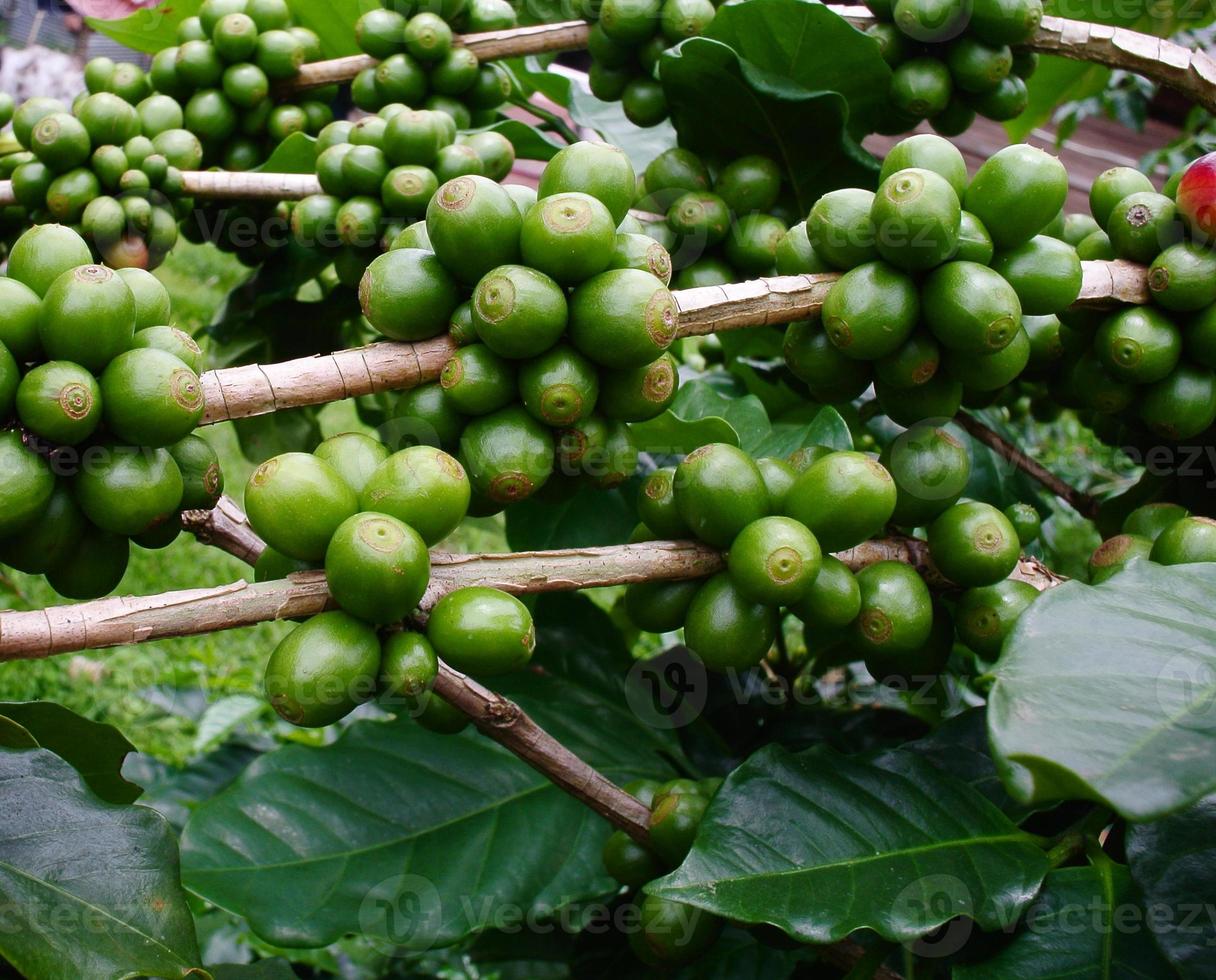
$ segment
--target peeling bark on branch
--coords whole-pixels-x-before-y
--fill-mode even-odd
[[[322,571],[299,573],[282,580],[252,584],[242,580],[219,588],[185,590],[144,597],[115,597],[41,610],[0,613],[0,660],[36,659],[59,654],[219,631],[280,619],[311,616],[334,606]],[[470,555],[432,553],[432,580],[419,606],[423,614],[451,590],[474,585],[496,588],[514,594],[530,594],[646,582],[704,578],[725,568],[722,553],[695,542],[658,541],[618,546],[557,551]],[[883,560],[900,561],[914,566],[934,589],[951,588],[934,566],[924,541],[895,537],[866,542],[837,556],[854,571]],[[236,504],[228,501],[215,538],[226,550],[243,549],[251,553],[257,548]],[[1042,590],[1064,581],[1035,560],[1025,557],[1013,576]]]
[[[185,196],[212,199],[220,198],[238,200],[297,200],[321,192],[321,185],[316,174],[261,173],[216,171],[187,171],[182,173]]]
[[[383,342],[360,348],[269,365],[250,365],[207,372],[202,377],[206,407],[202,424],[264,414],[285,408],[322,404],[362,394],[410,388],[436,379],[446,360],[456,348],[447,336],[417,343]],[[784,324],[817,315],[838,273],[764,278],[735,284],[673,291],[679,313],[678,336],[693,336],[758,326]],[[1147,303],[1146,269],[1126,262],[1083,262],[1084,281],[1078,306],[1097,306],[1120,302]]]
[[[248,365],[208,372],[201,376],[205,402],[203,424],[264,414],[288,408],[321,404],[376,392],[409,389],[435,379],[457,346],[446,334],[432,339],[412,344],[389,342],[267,365]]]
[[[1027,46],[1034,51],[1132,72],[1176,90],[1207,110],[1216,112],[1216,61],[1203,51],[1196,51],[1155,36],[1107,25],[1044,15],[1036,36]],[[865,7],[829,5],[831,9],[863,31],[877,20]]]
[[[461,35],[454,39],[456,45],[468,47],[482,62],[504,58],[586,48],[590,27],[586,21],[574,20],[553,24],[516,28],[473,34]],[[358,55],[303,65],[296,77],[284,83],[282,91],[300,90],[350,80],[367,68],[377,66],[378,60],[366,55]]]
[[[185,590],[144,597],[113,597],[42,610],[0,613],[0,661],[42,658],[62,653],[213,632],[280,619],[311,616],[333,606],[323,571],[299,573],[284,580],[252,584],[242,580],[219,588]],[[484,555],[432,554],[432,581],[419,607],[426,612],[446,593],[471,585],[489,586],[518,595],[627,584],[634,582],[701,578],[724,568],[722,554],[702,545],[686,542],[649,542],[616,547]]]
[[[244,512],[233,499],[225,495],[220,498],[214,509],[185,511],[181,516],[182,528],[192,534],[202,543],[220,549],[252,566],[266,548],[265,544],[252,529]]]

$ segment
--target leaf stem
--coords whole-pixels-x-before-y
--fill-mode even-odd
[[[975,439],[992,450],[1042,485],[1084,517],[1093,518],[1098,515],[1098,503],[1094,498],[1072,487],[1036,461],[1028,456],[1002,436],[968,413],[959,411],[954,420]]]
[[[520,97],[513,97],[508,101],[514,105],[521,108],[547,123],[549,128],[571,144],[580,142],[582,138],[557,114],[546,109],[527,99]]]

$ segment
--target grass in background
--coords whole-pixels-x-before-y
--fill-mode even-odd
[[[263,662],[290,624],[274,623],[241,630],[51,658],[0,664],[0,700],[53,700],[85,716],[115,725],[141,750],[168,761],[180,762],[192,755],[200,708],[230,693],[259,691]],[[168,548],[152,552],[132,545],[130,565],[115,595],[147,595],[173,590],[217,586],[253,577],[250,567],[184,533]],[[156,273],[172,294],[175,323],[195,336],[207,326],[230,292],[248,277],[249,271],[233,258],[211,247],[182,243]],[[238,499],[252,467],[242,455],[232,426],[226,423],[198,430],[219,453],[228,491]],[[65,603],[41,578],[14,572],[0,583],[0,608],[35,609]]]

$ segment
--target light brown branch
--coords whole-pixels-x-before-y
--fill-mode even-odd
[[[443,336],[415,344],[383,342],[360,348],[269,365],[249,365],[209,372],[202,376],[206,406],[202,424],[269,413],[284,408],[322,404],[362,394],[410,388],[436,379],[447,359],[456,348],[450,338]],[[678,336],[692,336],[758,326],[784,324],[817,315],[838,273],[767,278],[726,285],[673,291],[679,314]],[[1107,302],[1147,302],[1146,269],[1129,263],[1083,262],[1084,279],[1080,305],[1093,306]]]
[[[458,347],[446,334],[432,339],[412,344],[389,342],[267,365],[248,365],[207,372],[201,375],[206,408],[201,424],[259,415],[289,408],[321,404],[376,392],[407,389],[436,379],[443,365]]]
[[[217,588],[185,590],[144,597],[114,597],[36,611],[0,613],[0,661],[43,658],[56,654],[207,633],[287,618],[306,617],[333,607],[323,571],[298,573],[283,580],[251,584],[243,580]],[[467,555],[432,553],[432,580],[419,608],[428,611],[444,594],[469,585],[488,586],[515,594],[567,591],[640,582],[706,577],[724,567],[721,554],[704,546],[686,542],[649,542],[615,547],[507,554]]]
[[[476,681],[442,663],[432,690],[468,716],[479,730],[508,749],[519,758],[638,842],[646,844],[649,834],[649,810],[635,797],[621,789],[573,753],[531,719],[516,703],[489,690]]]
[[[220,631],[280,619],[311,616],[334,606],[322,571],[298,573],[283,580],[251,584],[243,580],[218,588],[186,590],[145,597],[113,597],[31,612],[17,611],[0,612],[0,660],[38,659],[58,654]],[[448,592],[472,585],[486,586],[517,594],[569,591],[642,582],[700,579],[724,568],[722,553],[695,542],[656,541],[618,546],[554,551],[471,555],[432,553],[432,580],[419,606],[423,614]],[[933,565],[924,541],[897,537],[866,542],[837,556],[855,571],[882,560],[902,561],[915,567],[935,589],[951,587]],[[1045,590],[1062,580],[1031,559],[1025,559],[1014,576]],[[224,510],[227,532],[250,552],[252,531],[230,529],[241,527],[239,508],[230,501]]]
[[[187,171],[182,173],[185,196],[209,199],[258,200],[296,200],[321,193],[322,189],[318,178],[315,174],[299,174],[252,172],[202,171]]]
[[[817,316],[831,288],[841,277],[840,273],[814,274],[762,278],[746,282],[673,291],[679,313],[678,336],[694,336],[750,327],[788,323]]]
[[[1072,487],[1036,461],[1025,454],[1003,437],[966,412],[960,412],[955,418],[956,422],[973,437],[1034,479],[1084,517],[1093,518],[1098,515],[1098,503],[1094,498]]]
[[[579,49],[586,47],[590,26],[586,21],[577,20],[552,24],[522,27],[458,36],[454,43],[468,48],[483,62],[503,58]],[[357,55],[326,61],[316,62],[304,65],[296,76],[283,84],[281,91],[299,90],[351,80],[362,71],[377,65],[379,61],[367,55]]]
[[[252,566],[265,549],[265,544],[252,529],[244,512],[232,498],[224,494],[212,510],[196,510],[186,511],[181,514],[181,523],[184,530],[193,534],[201,543],[218,548]]]

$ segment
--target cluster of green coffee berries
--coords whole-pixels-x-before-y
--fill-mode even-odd
[[[494,63],[483,64],[470,49],[457,43],[452,26],[439,12],[423,11],[408,17],[394,9],[373,9],[362,15],[354,27],[358,44],[365,53],[379,60],[378,64],[359,73],[350,85],[354,105],[371,114],[390,104],[403,104],[448,112],[463,129],[493,121],[494,112],[511,94],[511,77]],[[482,8],[496,27],[515,26],[514,10],[505,5]],[[492,29],[477,23],[479,29]]]
[[[254,567],[257,580],[279,579],[294,572],[323,566],[331,595],[341,610],[316,615],[284,637],[267,663],[265,694],[281,717],[298,726],[317,727],[334,723],[377,693],[401,698],[422,723],[442,731],[460,730],[465,718],[430,692],[440,658],[459,671],[483,678],[522,668],[531,657],[535,640],[531,616],[519,600],[499,590],[472,586],[445,594],[430,610],[424,633],[396,629],[415,614],[432,578],[428,549],[449,535],[466,516],[471,487],[462,464],[442,450],[420,444],[392,453],[378,440],[360,433],[345,433],[326,440],[312,453],[288,453],[270,459],[253,471],[244,499],[251,525],[268,545]]]
[[[897,143],[884,161],[877,193],[859,189],[835,190],[816,201],[805,224],[806,245],[791,250],[805,253],[807,263],[846,271],[826,297],[819,320],[792,324],[786,334],[785,353],[789,369],[809,386],[811,396],[826,403],[852,400],[873,384],[881,410],[903,426],[928,418],[950,418],[962,404],[985,405],[1026,370],[1048,363],[1057,355],[1058,313],[1073,303],[1081,287],[1082,268],[1074,247],[1042,233],[1059,214],[1067,193],[1067,174],[1057,159],[1024,143],[1007,147],[986,161],[970,181],[960,151],[940,136],[918,135]]]
[[[321,58],[321,44],[315,32],[293,24],[288,0],[204,0],[196,16],[185,19],[178,27],[177,44],[156,53],[150,71],[150,83],[157,92],[180,103],[186,127],[202,141],[204,163],[232,171],[248,171],[264,162],[273,148],[296,131],[315,135],[334,117],[330,105],[337,92],[336,87],[314,90],[298,104],[279,101],[273,87],[294,78],[303,63]]]
[[[669,405],[678,387],[677,363],[665,352],[676,336],[677,310],[666,283],[671,266],[665,249],[647,236],[619,232],[634,198],[636,177],[625,153],[605,144],[577,143],[560,151],[543,171],[538,191],[498,184],[482,176],[461,176],[442,185],[427,207],[426,221],[406,228],[392,250],[372,261],[359,287],[363,313],[379,333],[398,340],[420,341],[448,331],[461,346],[443,368],[439,382],[403,394],[396,417],[426,424],[434,443],[457,450],[473,484],[474,512],[485,515],[532,496],[544,487],[615,486],[633,474],[638,456],[628,424],[653,418]]]
[[[681,778],[662,782],[646,779],[629,782],[622,788],[637,798],[650,810],[648,845],[641,845],[622,831],[615,831],[608,838],[602,850],[603,867],[620,884],[631,890],[636,890],[681,864],[690,850],[703,815],[723,781],[714,777],[700,780]],[[646,965],[669,968],[696,960],[718,939],[724,920],[711,913],[654,896],[643,896],[639,902],[637,928],[628,936],[631,949]]]
[[[667,103],[663,89],[657,78],[659,60],[664,51],[688,38],[703,34],[713,20],[716,10],[711,0],[603,0],[598,9],[598,19],[589,32],[588,49],[593,61],[589,76],[590,91],[602,101],[621,101],[625,116],[638,127],[655,126],[667,118]]]
[[[1119,166],[1097,176],[1090,191],[1091,216],[1069,215],[1061,233],[1079,240],[1076,251],[1086,259],[1123,259],[1147,265],[1150,305],[1124,308],[1116,312],[1069,311],[1058,328],[1060,363],[1049,390],[1055,402],[1115,419],[1173,441],[1194,438],[1216,422],[1216,253],[1204,231],[1193,228],[1171,194],[1157,192],[1147,177],[1134,169]]]
[[[642,524],[634,538],[696,538],[727,553],[727,569],[705,581],[658,582],[630,585],[624,607],[635,625],[648,632],[665,633],[683,628],[686,645],[713,671],[742,670],[759,664],[769,653],[787,611],[804,623],[808,651],[819,667],[862,660],[875,679],[892,681],[940,673],[954,649],[955,636],[980,659],[995,660],[1014,621],[1038,594],[1032,585],[1008,578],[1018,565],[1022,547],[1039,534],[1039,519],[1033,508],[1022,506],[1005,513],[985,503],[961,499],[970,474],[969,455],[961,440],[948,430],[926,424],[913,427],[876,459],[863,453],[811,447],[789,459],[754,459],[729,444],[710,444],[691,453],[676,467],[657,470],[645,480],[637,502]],[[899,560],[877,560],[854,573],[838,555],[884,533],[889,524],[908,531],[925,527],[931,561],[937,570],[961,591],[950,604],[934,599],[918,570]]]
[[[96,598],[116,588],[126,569],[131,541],[148,548],[165,547],[180,533],[179,512],[213,508],[222,491],[223,479],[214,450],[192,431],[202,416],[201,352],[190,336],[170,326],[170,299],[164,287],[147,271],[94,266],[88,243],[65,225],[38,225],[18,238],[9,256],[8,277],[0,279],[0,417],[8,427],[0,435],[0,561],[29,574],[43,574],[58,593],[73,599]]]
[[[1035,37],[1044,13],[1040,0],[866,0],[878,21],[866,32],[878,42],[883,57],[893,70],[888,96],[891,111],[885,130],[893,133],[906,132],[926,118],[942,135],[953,136],[966,131],[977,114],[1002,122],[1019,116],[1029,104],[1026,82],[1037,66],[1037,54],[1023,47]]]
[[[12,120],[12,132],[26,152],[6,158],[15,199],[26,215],[25,224],[53,221],[76,227],[93,245],[95,255],[111,267],[156,268],[176,242],[183,189],[182,171],[196,169],[202,161],[202,148],[196,136],[184,127],[182,108],[170,97],[149,93],[146,78],[137,66],[111,65],[105,77],[93,72],[92,84],[96,89],[78,98],[70,111],[58,100],[36,96],[17,107]],[[108,78],[111,88],[101,88]]]
[[[684,148],[673,148],[657,156],[645,169],[640,184],[637,205],[640,211],[665,215],[662,226],[644,225],[649,233],[660,236],[672,254],[675,287],[680,289],[737,282],[777,271],[777,250],[787,232],[787,223],[772,212],[778,210],[782,187],[781,170],[773,160],[755,154],[734,160],[713,174],[699,156]]]
[[[492,130],[458,137],[455,120],[440,110],[413,110],[395,104],[355,122],[339,121],[329,124],[318,137],[316,169],[323,193],[308,197],[290,207],[292,235],[304,247],[326,250],[345,248],[354,254],[343,265],[342,279],[356,286],[369,261],[392,244],[407,226],[422,219],[440,184],[460,176],[483,175],[496,182],[507,175],[515,163],[514,147],[507,138]]]
[[[1096,585],[1112,577],[1136,558],[1167,565],[1201,562],[1216,562],[1216,521],[1206,517],[1194,516],[1181,506],[1173,503],[1153,503],[1144,505],[1131,512],[1123,523],[1120,533],[1105,540],[1092,554],[1089,563],[1090,582]]]

